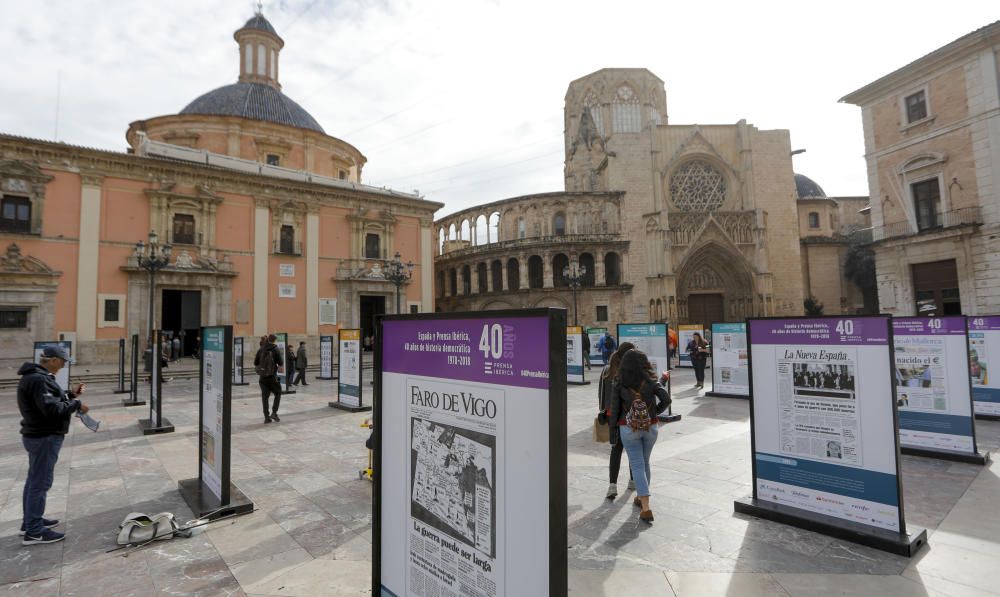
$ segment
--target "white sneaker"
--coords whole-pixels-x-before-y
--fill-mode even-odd
[[[630,479],[630,480],[628,484],[628,490],[635,490],[636,488],[634,480]]]
[[[612,500],[615,499],[618,494],[617,485],[615,484],[609,484],[608,491],[607,489],[606,499]]]

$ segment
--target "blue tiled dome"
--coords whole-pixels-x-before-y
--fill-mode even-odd
[[[324,134],[324,130],[312,116],[297,103],[277,89],[266,84],[249,82],[240,82],[215,89],[197,98],[181,110],[180,114],[196,114],[234,116],[277,123],[315,131]]]
[[[821,187],[811,179],[803,175],[795,173],[794,176],[797,192],[798,199],[815,198],[826,198],[827,196]]]

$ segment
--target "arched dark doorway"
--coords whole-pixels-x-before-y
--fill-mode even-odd
[[[703,324],[707,329],[714,323],[741,320],[745,318],[764,314],[755,298],[754,283],[750,266],[738,252],[717,242],[709,242],[692,252],[678,270],[677,282],[677,317],[678,323]]]
[[[621,284],[621,262],[620,257],[617,253],[611,252],[606,254],[604,258],[605,272],[605,284],[608,286],[616,286]]]
[[[467,295],[471,294],[471,269],[469,265],[464,265],[462,268],[462,291],[463,295]]]
[[[478,293],[485,293],[489,291],[488,285],[487,266],[485,262],[480,262],[477,266],[477,283]]]
[[[510,258],[507,263],[508,283],[508,290],[520,290],[520,268],[518,260],[514,258]]]
[[[591,287],[595,285],[595,268],[594,257],[589,253],[582,253],[579,258],[579,264],[581,268],[585,268],[585,273],[583,277],[582,284],[584,286]]]
[[[503,266],[499,260],[494,260],[491,265],[492,283],[492,291],[497,292],[502,291],[502,276]]]
[[[543,261],[541,257],[537,255],[532,255],[528,261],[528,276],[529,288],[533,289],[542,288],[544,284],[543,273]]]
[[[552,263],[553,287],[564,287],[568,286],[568,282],[566,278],[563,274],[564,269],[569,265],[569,259],[565,254],[559,253],[554,256]]]

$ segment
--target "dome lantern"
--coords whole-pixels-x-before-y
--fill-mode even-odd
[[[271,24],[262,14],[259,2],[258,11],[243,26],[234,33],[234,38],[239,45],[240,64],[239,69],[239,83],[264,83],[276,89],[281,87],[278,81],[278,70],[279,54],[284,44],[282,39]]]

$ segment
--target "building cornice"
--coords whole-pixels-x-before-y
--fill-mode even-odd
[[[618,203],[625,194],[625,191],[593,192],[578,192],[556,191],[526,195],[508,198],[480,205],[449,214],[433,222],[435,226],[458,219],[474,214],[478,215],[487,212],[502,211],[501,209],[524,201],[539,202],[550,200],[561,199],[566,200],[574,198],[601,198]]]
[[[922,73],[932,71],[982,49],[996,45],[1000,39],[1000,21],[996,21],[931,52],[904,66],[840,98],[839,102],[862,106],[866,105],[890,93],[899,87],[907,85]]]
[[[324,206],[353,208],[364,205],[378,209],[389,209],[396,215],[413,217],[430,216],[445,204],[424,199],[407,199],[366,192],[362,189],[334,188],[316,184],[235,171],[213,166],[145,157],[4,134],[0,134],[0,158],[22,160],[42,169],[118,177],[145,182],[168,180],[188,185],[203,185],[215,192],[230,193],[284,201],[308,198]]]

